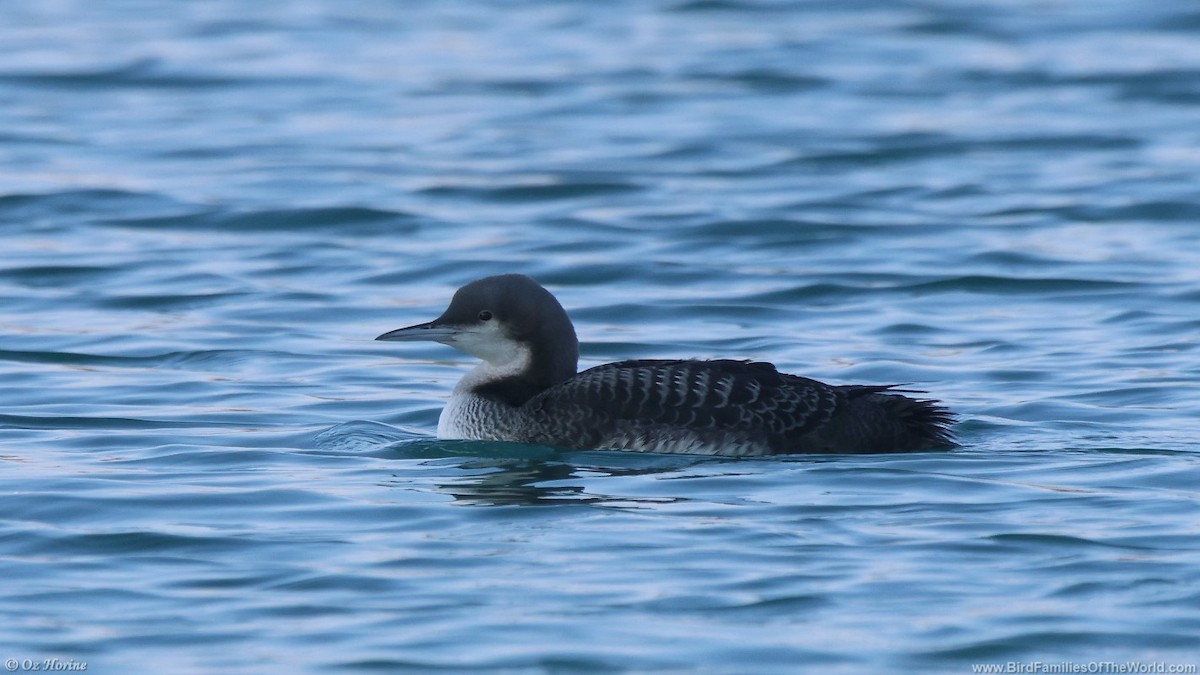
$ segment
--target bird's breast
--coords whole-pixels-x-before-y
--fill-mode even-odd
[[[468,392],[457,392],[450,397],[439,418],[437,434],[439,439],[493,440],[517,440],[518,429],[522,426],[519,411],[503,403]]]

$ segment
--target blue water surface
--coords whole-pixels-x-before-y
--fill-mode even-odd
[[[284,3],[45,0],[0,6],[0,619],[0,658],[24,673],[44,664],[104,673],[321,672],[971,672],[982,665],[1131,663],[1186,672],[1200,663],[1200,79],[1200,8],[1192,1],[890,0],[527,2],[304,1]],[[910,383],[959,413],[954,452],[735,460],[436,441],[437,413],[471,360],[442,345],[373,343],[376,334],[436,317],[459,284],[506,271],[530,274],[554,291],[575,319],[586,366],[624,358],[754,358],[833,383]]]

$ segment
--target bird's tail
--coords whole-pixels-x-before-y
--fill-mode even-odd
[[[956,420],[953,414],[936,400],[911,398],[906,396],[885,395],[877,397],[883,405],[891,409],[890,417],[899,423],[911,440],[912,447],[922,449],[933,449],[953,447],[957,445],[950,427]]]

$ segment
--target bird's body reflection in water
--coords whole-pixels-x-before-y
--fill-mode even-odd
[[[439,441],[422,439],[398,442],[388,447],[398,457],[410,459],[425,458],[448,470],[435,484],[437,491],[451,496],[459,503],[482,506],[520,506],[582,504],[635,507],[639,504],[659,504],[683,501],[682,498],[650,498],[596,494],[588,491],[586,484],[589,477],[617,477],[655,474],[710,460],[642,455],[639,462],[631,462],[628,457],[618,457],[622,464],[607,461],[612,452],[566,452],[547,447],[512,443],[480,441]],[[411,476],[402,480],[389,480],[387,484],[411,487]],[[446,480],[451,473],[455,474],[453,480]]]

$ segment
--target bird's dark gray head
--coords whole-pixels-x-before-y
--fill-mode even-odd
[[[555,297],[531,278],[517,273],[487,277],[471,282],[459,289],[442,315],[430,322],[399,329],[380,335],[376,340],[395,341],[437,341],[454,347],[483,360],[491,371],[483,375],[491,381],[520,379],[525,388],[537,389],[529,396],[575,375],[578,359],[578,341],[570,319]]]

